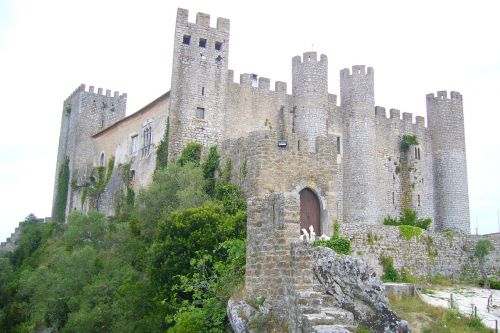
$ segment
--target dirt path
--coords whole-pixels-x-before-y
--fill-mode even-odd
[[[441,287],[438,289],[431,289],[431,291],[421,294],[423,301],[434,306],[446,307],[450,307],[450,295],[453,295],[453,299],[454,307],[458,309],[461,313],[468,315],[472,314],[474,310],[474,306],[477,307],[477,314],[481,319],[485,325],[491,328],[495,329],[495,320],[497,320],[500,327],[500,290],[495,290],[489,291],[481,288],[471,287]],[[488,298],[491,294],[493,298],[493,306],[488,313],[487,306]]]

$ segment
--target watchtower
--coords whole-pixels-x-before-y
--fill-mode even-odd
[[[171,88],[169,144],[169,158],[176,159],[188,142],[195,141],[207,146],[217,144],[222,138],[225,114],[226,95],[228,74],[228,60],[230,24],[228,19],[218,18],[216,28],[210,27],[210,15],[202,13],[197,13],[195,23],[188,22],[188,10],[178,8],[175,32]]]
[[[328,60],[326,55],[322,54],[318,61],[316,52],[304,52],[303,57],[298,56],[292,57],[292,93],[294,98],[296,109],[296,122],[295,128],[296,132],[299,136],[306,137],[308,141],[308,148],[310,152],[314,152],[316,148],[316,138],[319,136],[327,136],[327,121],[328,115],[327,111],[328,97]]]
[[[470,220],[468,190],[465,142],[463,102],[461,93],[451,91],[449,98],[446,91],[438,91],[436,97],[433,93],[426,95],[428,125],[431,135],[435,191],[435,216],[437,230],[452,230],[470,233]]]
[[[343,170],[344,178],[344,218],[347,223],[360,223],[376,224],[378,217],[377,188],[375,153],[375,137],[374,76],[373,68],[362,66],[352,66],[352,75],[347,67],[340,72],[340,84],[341,108],[343,123],[344,145]]]
[[[58,182],[57,180],[60,168],[65,159],[69,158],[70,179],[75,179],[84,175],[92,169],[95,156],[94,143],[91,136],[110,126],[119,120],[125,117],[126,108],[127,94],[120,94],[117,90],[111,95],[111,90],[107,90],[103,94],[103,89],[99,88],[95,92],[93,86],[90,86],[87,91],[85,85],[81,84],[64,102],[63,105],[56,171],[54,198],[57,191]],[[68,200],[67,211],[71,204],[71,200]]]

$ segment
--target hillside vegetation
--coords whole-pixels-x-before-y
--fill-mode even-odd
[[[217,181],[214,177],[219,167],[219,158],[214,147],[205,162],[190,151],[184,152],[181,163],[170,164],[157,170],[152,184],[135,195],[135,202],[127,202],[116,217],[108,218],[93,210],[86,214],[75,212],[68,216],[68,224],[50,223],[37,223],[33,217],[28,218],[16,250],[0,258],[0,332],[40,332],[46,330],[56,332],[189,332],[222,332],[228,329],[226,310],[227,298],[243,285],[245,264],[246,203],[239,189],[228,181]],[[200,149],[191,145],[190,149]]]

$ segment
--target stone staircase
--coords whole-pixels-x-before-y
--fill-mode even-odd
[[[341,333],[356,332],[356,326],[354,326],[354,317],[352,313],[336,306],[333,297],[318,291],[297,291],[297,301],[301,315],[302,331],[304,332],[331,333]]]

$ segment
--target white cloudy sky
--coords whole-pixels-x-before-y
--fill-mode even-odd
[[[458,90],[464,95],[472,229],[478,220],[479,233],[498,231],[497,210],[500,206],[500,142],[499,138],[500,110],[497,102],[500,86],[500,3],[496,1],[372,1],[206,1],[124,1],[0,0],[0,240],[4,240],[24,217],[32,212],[38,216],[50,216],[62,102],[80,83],[128,93],[128,115],[170,89],[174,26],[177,6],[189,9],[192,21],[197,11],[231,19],[230,66],[236,73],[251,72],[276,80],[291,82],[291,57],[313,49],[329,56],[329,91],[339,93],[339,70],[357,63],[375,67],[375,104],[425,116],[425,94],[442,90]]]

